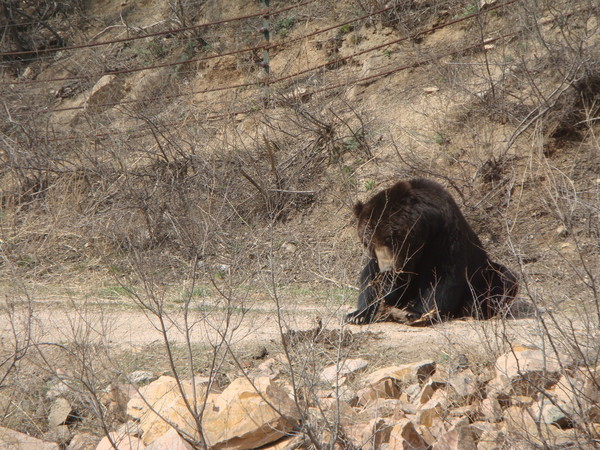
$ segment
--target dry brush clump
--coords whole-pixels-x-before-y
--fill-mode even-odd
[[[114,136],[90,145],[78,139],[75,147],[62,143],[42,143],[22,145],[16,139],[6,149],[3,184],[7,187],[3,192],[5,244],[18,262],[30,257],[32,265],[44,260],[52,265],[98,257],[118,256],[119,252],[168,250],[178,257],[229,260],[246,245],[256,245],[256,240],[247,243],[243,237],[266,225],[284,222],[292,215],[307,210],[319,196],[323,187],[318,179],[345,153],[352,153],[360,159],[362,131],[355,138],[347,122],[331,114],[322,118],[305,110],[284,107],[265,117],[260,133],[241,135],[235,126],[224,129],[222,136],[215,136],[219,129],[210,123],[191,134],[174,133],[147,119],[148,139],[130,142],[126,136]]]

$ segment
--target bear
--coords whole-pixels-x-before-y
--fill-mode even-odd
[[[455,317],[491,318],[508,306],[518,292],[518,282],[514,273],[501,264],[491,261],[478,237],[466,220],[449,192],[436,182],[426,179],[413,179],[400,182],[378,193],[365,203],[357,202],[354,207],[359,237],[368,253],[369,259],[360,276],[360,287],[357,310],[346,315],[345,322],[353,324],[367,324],[391,317],[408,324],[417,324]]]

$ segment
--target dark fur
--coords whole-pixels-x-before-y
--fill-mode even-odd
[[[515,297],[518,287],[516,277],[509,269],[490,260],[479,239],[465,219],[452,197],[442,186],[430,180],[416,179],[402,182],[378,193],[365,204],[358,202],[353,209],[358,221],[358,234],[371,256],[360,276],[360,291],[357,310],[345,316],[347,322],[358,324],[370,323],[378,319],[378,309],[382,301],[388,306],[406,309],[407,322],[416,321],[429,315],[438,318],[468,316],[488,318],[496,314]],[[380,272],[373,248],[382,245],[390,247],[394,255],[394,271]]]

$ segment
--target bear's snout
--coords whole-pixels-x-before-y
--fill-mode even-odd
[[[392,251],[389,247],[385,246],[375,247],[374,251],[376,256],[380,272],[384,272],[393,270],[394,266],[394,255]]]

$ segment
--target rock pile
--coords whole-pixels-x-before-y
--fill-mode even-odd
[[[320,378],[321,390],[314,390],[312,397],[297,389],[298,401],[293,398],[293,389],[283,381],[272,359],[266,376],[264,371],[252,378],[237,378],[220,393],[214,390],[210,379],[201,377],[179,383],[174,377],[163,376],[138,390],[114,385],[110,390],[108,409],[121,410],[121,415],[130,421],[98,442],[89,435],[75,435],[67,448],[107,450],[115,446],[120,449],[190,449],[203,446],[216,449],[248,449],[269,446],[274,449],[306,448],[310,443],[304,431],[312,429],[312,437],[340,449],[351,447],[387,449],[487,449],[541,447],[563,447],[592,448],[600,442],[600,367],[592,368],[577,367],[567,355],[549,356],[539,349],[516,346],[496,360],[493,371],[486,376],[474,373],[466,360],[450,368],[439,368],[433,360],[384,368],[359,376],[369,364],[364,360],[351,360],[323,369]],[[53,443],[47,443],[7,429],[0,429],[0,447],[9,449],[13,445],[34,445],[38,448],[59,448]],[[66,401],[58,399],[48,418],[53,427],[64,427],[72,410]],[[339,423],[337,438],[332,438],[333,427],[326,424]]]

